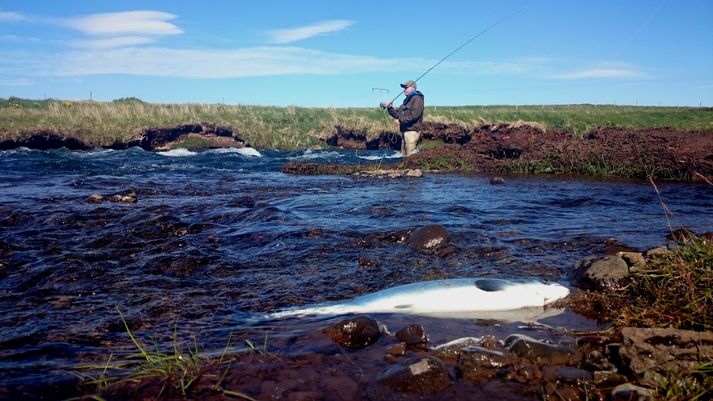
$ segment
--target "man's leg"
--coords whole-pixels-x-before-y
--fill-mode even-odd
[[[418,141],[420,137],[420,133],[416,131],[406,131],[403,136],[402,149],[402,154],[406,157],[410,156],[417,153],[417,147]]]

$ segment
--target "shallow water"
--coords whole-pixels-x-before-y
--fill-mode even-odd
[[[339,300],[397,285],[430,279],[482,276],[509,278],[530,277],[567,284],[566,273],[575,261],[589,255],[601,256],[613,244],[644,250],[664,243],[669,227],[658,196],[649,183],[625,181],[609,182],[557,177],[506,177],[506,185],[489,185],[488,177],[433,173],[419,179],[376,180],[336,176],[288,176],[278,171],[285,162],[294,160],[354,163],[398,160],[394,152],[315,151],[285,152],[261,149],[259,157],[230,149],[200,153],[177,151],[160,154],[134,149],[123,151],[98,150],[85,152],[18,150],[0,151],[0,309],[0,398],[34,385],[67,379],[66,369],[90,361],[105,361],[108,353],[134,352],[118,313],[119,309],[137,337],[169,345],[175,329],[179,338],[197,337],[205,350],[221,349],[231,334],[259,340],[269,334],[270,346],[279,352],[311,352],[309,342],[294,338],[311,338],[334,319],[318,320],[291,319],[268,325],[255,324],[255,316],[284,307]],[[674,214],[671,225],[701,232],[713,230],[713,186],[658,183],[661,198]],[[381,317],[393,330],[415,321],[427,328],[434,344],[461,336],[508,335],[519,326],[394,315]],[[409,230],[429,224],[440,224],[448,228],[451,243],[460,249],[456,254],[443,258],[418,254],[403,242]],[[139,200],[134,204],[84,201],[90,194],[112,195],[134,188]],[[568,312],[547,322],[571,329],[597,328],[594,323]]]

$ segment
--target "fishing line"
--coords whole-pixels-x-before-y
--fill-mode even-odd
[[[470,38],[454,50],[441,59],[413,81],[417,82],[435,68],[448,58],[479,37],[486,33],[500,24],[523,11],[527,7],[523,7],[501,19]],[[391,102],[392,103],[404,93],[400,92]]]

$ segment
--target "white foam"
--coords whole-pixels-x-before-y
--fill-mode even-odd
[[[213,149],[207,152],[213,153],[224,154],[236,153],[243,156],[254,157],[262,157],[263,155],[256,149],[251,147],[247,147],[239,148],[229,147],[231,148],[223,148]]]
[[[390,155],[384,155],[380,156],[378,155],[362,156],[358,156],[358,158],[368,160],[377,160],[386,159],[397,158],[401,158],[403,157],[401,153],[397,151]]]
[[[176,148],[178,149],[173,149],[168,151],[162,152],[158,152],[159,155],[173,157],[184,157],[197,155],[197,153],[188,150],[183,148]]]
[[[303,154],[298,156],[290,157],[290,159],[309,159],[332,158],[338,158],[343,156],[343,154],[339,152],[335,151],[328,151],[316,150],[306,149]]]

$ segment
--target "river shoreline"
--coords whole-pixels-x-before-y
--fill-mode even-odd
[[[473,172],[493,174],[571,174],[588,176],[654,179],[689,182],[713,182],[713,131],[682,132],[667,128],[629,129],[618,127],[601,127],[577,137],[573,133],[560,131],[545,131],[542,126],[520,123],[514,124],[482,125],[469,131],[460,125],[426,122],[422,131],[421,152],[398,163],[365,163],[354,167],[324,163],[298,162],[286,164],[281,171],[292,174],[353,174],[376,169],[409,169],[436,170],[444,172]],[[71,150],[86,150],[98,148],[120,150],[136,146],[149,151],[163,151],[180,148],[191,150],[251,147],[248,143],[226,127],[209,123],[183,124],[176,127],[143,129],[128,138],[109,145],[97,146],[78,137],[50,131],[44,131],[27,134],[19,138],[0,141],[0,151],[22,147],[47,150],[64,147]],[[339,149],[400,149],[400,136],[393,133],[384,133],[370,141],[364,133],[338,126],[334,135],[324,139],[324,144]]]

